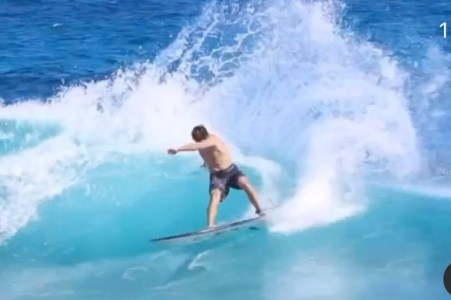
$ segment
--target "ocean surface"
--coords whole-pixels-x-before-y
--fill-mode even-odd
[[[451,33],[444,39],[443,21],[451,31],[451,3],[445,0],[317,1],[276,0],[256,1],[146,0],[74,0],[1,0],[0,5],[0,263],[0,300],[52,299],[91,300],[187,299],[246,300],[353,299],[450,299],[443,285],[443,273],[451,261],[451,55]],[[190,142],[191,128],[202,123],[229,142],[235,161],[257,187],[263,207],[276,207],[260,230],[241,230],[193,245],[170,246],[151,243],[149,239],[205,228],[208,199],[208,176],[196,152],[168,156],[166,150]],[[219,208],[218,223],[226,223],[254,215],[244,192],[234,190]]]

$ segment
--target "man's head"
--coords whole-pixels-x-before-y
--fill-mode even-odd
[[[194,141],[199,142],[200,142],[206,139],[209,135],[209,134],[206,128],[202,125],[198,125],[193,128],[191,134]]]

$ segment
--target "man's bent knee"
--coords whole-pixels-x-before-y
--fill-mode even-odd
[[[246,190],[248,190],[252,188],[252,186],[249,181],[247,177],[245,176],[240,176],[237,181],[238,186],[243,189]]]

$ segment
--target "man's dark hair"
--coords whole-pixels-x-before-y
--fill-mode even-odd
[[[206,128],[202,125],[198,125],[193,128],[191,134],[194,141],[199,142],[205,140],[209,135],[209,134]]]

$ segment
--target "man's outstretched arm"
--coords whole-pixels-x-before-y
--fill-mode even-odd
[[[215,143],[211,141],[203,141],[201,142],[195,143],[191,143],[187,144],[175,149],[170,149],[168,150],[169,154],[174,154],[178,152],[185,151],[193,151],[200,150],[211,147],[215,146]]]

